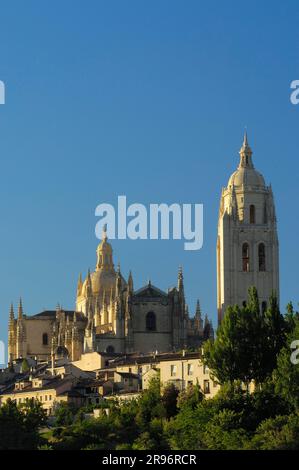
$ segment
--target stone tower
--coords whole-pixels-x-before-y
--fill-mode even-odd
[[[254,167],[252,160],[252,152],[245,132],[244,139],[240,152],[240,162],[238,168],[230,177],[227,187],[222,190],[219,213],[217,247],[217,296],[218,322],[222,319],[227,306],[237,304],[241,306],[246,301],[249,286],[253,286],[257,288],[262,310],[266,309],[268,300],[272,292],[276,293],[279,302],[279,253],[276,219],[274,201],[271,186],[266,186],[264,178]]]

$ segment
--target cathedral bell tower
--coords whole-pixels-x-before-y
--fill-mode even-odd
[[[237,304],[241,307],[246,301],[249,286],[253,286],[257,288],[262,310],[266,309],[269,298],[274,291],[279,301],[279,251],[274,200],[271,186],[266,186],[263,176],[255,169],[252,159],[252,152],[245,132],[243,143],[240,152],[240,162],[238,168],[229,179],[227,187],[222,190],[220,202],[218,225],[217,252],[217,296],[218,318],[220,323],[227,306]]]

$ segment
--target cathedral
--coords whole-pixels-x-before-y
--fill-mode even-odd
[[[16,317],[12,306],[9,314],[8,347],[9,361],[26,357],[48,360],[52,355],[67,357],[73,361],[80,359],[82,353],[98,351],[112,353],[148,353],[177,351],[186,348],[198,348],[204,340],[214,337],[213,326],[207,315],[203,320],[199,303],[193,316],[189,316],[184,291],[183,273],[181,267],[178,272],[177,285],[166,292],[150,283],[135,291],[131,271],[126,281],[121,272],[120,267],[114,268],[112,247],[104,230],[102,240],[98,246],[95,271],[88,273],[84,281],[80,275],[76,293],[75,310],[67,311],[58,306],[55,310],[49,310],[30,316],[24,314],[21,300]],[[262,310],[266,309],[269,298],[273,292],[279,297],[278,237],[274,201],[271,186],[266,186],[263,176],[254,168],[251,151],[246,134],[241,148],[239,166],[229,179],[227,187],[222,190],[219,213],[216,257],[217,261],[217,296],[218,320],[220,324],[228,305],[245,305],[249,286],[256,286]]]
[[[114,268],[112,247],[104,231],[102,240],[97,249],[97,259],[95,271],[89,271],[84,282],[80,274],[77,289],[75,311],[65,311],[59,305],[55,311],[45,311],[32,316],[24,315],[21,300],[16,319],[11,305],[9,320],[9,334],[8,349],[9,361],[22,357],[29,357],[47,361],[54,350],[56,356],[63,355],[74,361],[80,359],[82,353],[98,351],[112,353],[148,353],[176,351],[187,347],[198,348],[203,341],[213,336],[213,326],[207,315],[203,320],[198,300],[196,307],[195,315],[190,319],[185,299],[183,275],[181,267],[178,273],[177,286],[164,291],[154,286],[150,281],[142,288],[135,290],[131,271],[126,281],[121,273],[120,267]]]

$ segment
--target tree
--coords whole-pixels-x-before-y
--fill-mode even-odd
[[[56,404],[54,411],[55,420],[55,424],[56,426],[60,426],[69,425],[73,423],[75,414],[76,414],[76,410],[73,404],[62,402],[60,403]]]
[[[44,413],[41,413],[40,407],[31,401],[26,404],[22,407],[18,407],[14,401],[9,400],[0,407],[0,449],[36,449],[40,443],[40,439],[38,431],[39,426],[44,423]]]
[[[46,423],[47,419],[46,412],[43,407],[39,400],[32,399],[28,399],[23,403],[18,406],[23,413],[24,418],[23,419],[24,425],[29,429],[37,429]]]
[[[276,416],[275,418],[267,419],[261,423],[251,441],[246,448],[260,450],[299,450],[299,417],[297,413],[296,415],[292,415]]]
[[[251,287],[248,292],[248,300],[247,305],[241,308],[237,306],[229,307],[218,329],[216,340],[206,342],[204,346],[204,361],[221,384],[228,382],[232,383],[236,380],[240,380],[248,386],[253,379],[257,384],[261,384],[267,377],[271,376],[273,370],[276,366],[277,355],[285,342],[286,331],[284,318],[279,311],[277,301],[274,295],[270,298],[270,308],[265,312],[261,313],[259,309],[259,301],[256,287]]]
[[[248,439],[248,436],[245,430],[241,427],[242,419],[242,412],[237,412],[225,409],[216,414],[207,424],[203,436],[203,444],[205,448],[215,450],[234,450],[243,448]]]
[[[278,356],[276,369],[273,373],[273,378],[275,385],[275,391],[287,401],[293,409],[299,409],[299,363],[295,364],[291,359],[292,350],[291,347],[292,342],[299,339],[299,319],[295,320],[295,327],[291,333],[287,337],[287,345],[281,351]]]
[[[185,407],[192,408],[190,409],[195,409],[200,402],[204,399],[204,395],[200,389],[199,385],[197,383],[196,385],[190,384],[188,387],[180,392],[177,399],[177,406],[179,409],[183,409]]]
[[[148,423],[155,417],[161,418],[165,417],[165,409],[162,403],[161,398],[161,394],[160,381],[159,377],[153,377],[150,381],[148,389],[144,390],[138,402],[138,411],[136,417],[136,423],[142,430],[147,431]]]
[[[167,420],[171,417],[175,416],[178,410],[177,407],[177,400],[179,393],[178,389],[176,388],[174,384],[170,383],[164,387],[162,397],[162,404],[165,409],[165,416]]]
[[[264,373],[261,378],[262,379],[270,376],[277,365],[277,357],[284,345],[285,347],[288,326],[286,321],[280,313],[276,295],[272,294],[269,300],[269,308],[264,312],[263,319],[263,337],[264,348],[261,355],[262,359],[262,369]]]

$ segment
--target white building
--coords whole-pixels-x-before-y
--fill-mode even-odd
[[[271,186],[266,186],[264,178],[254,167],[252,160],[252,152],[245,133],[243,144],[240,150],[240,162],[238,168],[229,179],[227,187],[222,190],[219,213],[217,247],[217,296],[218,318],[220,322],[228,305],[243,305],[247,298],[248,288],[253,285],[257,288],[262,311],[267,307],[267,303],[272,292],[276,293],[279,301],[279,265],[277,227],[274,202]]]

